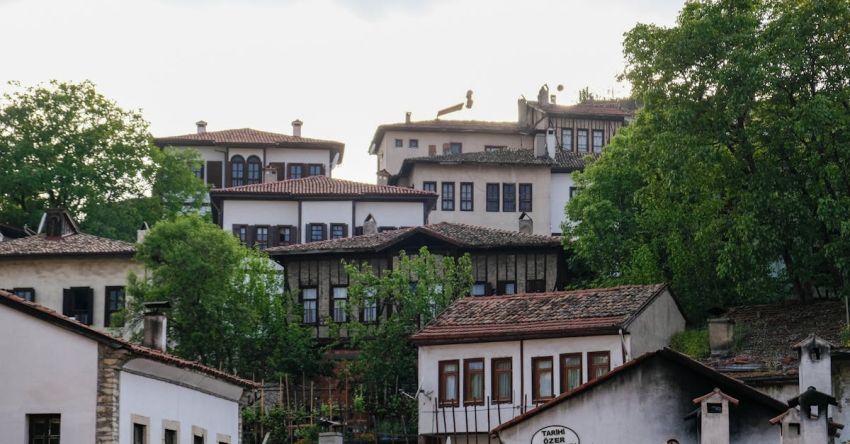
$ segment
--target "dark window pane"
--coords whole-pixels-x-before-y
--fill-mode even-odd
[[[261,249],[264,249],[268,247],[268,234],[269,227],[263,227],[257,226],[255,234],[255,245]]]
[[[503,199],[502,212],[512,212],[516,211],[516,184],[503,184]]]
[[[573,151],[573,132],[571,128],[567,129],[566,128],[562,130],[562,146],[565,151]]]
[[[231,157],[231,172],[232,186],[239,186],[244,185],[244,177],[245,161],[243,157],[238,155]]]
[[[465,182],[460,184],[460,211],[473,211],[473,184]]]
[[[486,211],[491,212],[498,212],[500,203],[499,200],[499,184],[491,183],[486,184]]]
[[[532,184],[519,184],[519,211],[528,212],[532,212]]]
[[[578,129],[577,132],[577,147],[579,152],[588,152],[588,129]]]
[[[262,168],[262,163],[257,156],[249,156],[247,163],[247,184],[255,184],[261,182]]]
[[[604,134],[602,130],[592,130],[592,145],[594,153],[600,153],[602,149],[603,144],[603,140]]]
[[[455,199],[454,195],[455,183],[453,182],[442,182],[441,209],[444,211],[454,211]]]

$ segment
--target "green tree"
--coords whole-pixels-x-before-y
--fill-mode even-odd
[[[621,131],[598,161],[577,178],[584,191],[568,205],[568,216],[573,222],[564,228],[572,250],[598,272],[600,282],[669,281],[693,318],[701,318],[706,307],[770,299],[791,291],[799,299],[845,291],[850,255],[850,66],[850,3],[839,0],[811,1],[688,1],[672,28],[639,24],[626,34],[624,48],[628,65],[622,77],[632,83],[634,96],[644,105],[629,128]]]
[[[348,345],[360,351],[359,357],[352,367],[351,372],[365,387],[363,394],[367,412],[389,420],[405,417],[408,424],[415,424],[416,403],[398,390],[405,390],[412,394],[418,386],[417,373],[417,350],[409,341],[410,336],[432,319],[455,300],[469,295],[473,282],[471,260],[468,254],[459,258],[434,256],[424,246],[416,255],[408,256],[401,251],[395,268],[378,274],[366,263],[353,262],[344,265],[350,281],[348,286],[350,318],[357,319],[353,311],[375,303],[382,314],[389,313],[388,318],[378,323],[351,322],[348,328]]]
[[[137,258],[145,267],[144,275],[130,274],[128,290],[131,297],[126,318],[137,326],[143,311],[142,303],[150,301],[167,301],[172,304],[168,312],[168,334],[171,351],[180,356],[247,375],[276,379],[282,373],[311,374],[319,370],[320,357],[312,335],[292,319],[291,297],[282,294],[282,275],[264,253],[243,247],[235,237],[196,215],[188,215],[160,223],[153,227],[138,247]]]

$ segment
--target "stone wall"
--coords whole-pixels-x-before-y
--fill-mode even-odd
[[[98,368],[97,391],[96,422],[96,444],[118,443],[119,439],[119,403],[120,393],[119,376],[121,368],[131,357],[130,352],[124,349],[117,349],[105,344],[98,344]]]

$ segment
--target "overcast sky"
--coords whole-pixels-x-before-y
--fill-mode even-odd
[[[101,92],[124,107],[141,109],[157,137],[193,132],[195,120],[209,121],[208,131],[246,127],[290,134],[290,122],[298,117],[304,121],[303,136],[337,140],[346,144],[345,160],[334,177],[375,182],[375,159],[366,152],[377,124],[403,121],[405,111],[412,111],[414,120],[435,118],[436,110],[463,101],[466,90],[474,90],[474,108],[450,115],[456,119],[516,120],[516,100],[522,95],[533,99],[542,83],[565,86],[558,103],[573,103],[583,85],[601,95],[627,95],[629,87],[616,81],[616,75],[623,70],[622,35],[639,21],[671,26],[682,4],[682,0],[557,0],[551,1],[403,0],[0,0],[1,91],[11,79],[28,85],[53,79],[68,81],[93,80]]]

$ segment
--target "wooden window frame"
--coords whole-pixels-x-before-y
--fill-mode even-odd
[[[459,195],[459,210],[461,211],[470,212],[474,211],[474,183],[470,182],[460,182]],[[468,191],[468,199],[464,196],[465,190]],[[469,204],[467,208],[465,208],[465,204]]]
[[[271,229],[269,225],[255,225],[253,227],[254,233],[252,246],[256,246],[260,249],[265,249],[271,246]],[[259,238],[260,230],[265,229],[265,246],[261,245],[261,242]]]
[[[408,147],[412,149],[418,149],[419,147],[418,143],[418,139],[409,139],[408,142]]]
[[[598,129],[593,129],[590,133],[590,148],[591,152],[596,153],[601,153],[603,148],[605,144],[604,137],[604,130]],[[599,135],[601,137],[599,138],[600,144],[599,143],[597,152],[597,145],[595,144],[596,140],[596,135]]]
[[[581,351],[576,353],[566,353],[560,354],[559,359],[561,377],[560,380],[560,394],[572,389],[568,389],[568,370],[577,368],[579,373],[579,382],[577,387],[583,383],[583,357]],[[567,358],[573,358],[578,356],[579,362],[578,367],[572,366],[568,366],[564,363]]]
[[[104,294],[104,327],[110,327],[111,323],[111,318],[113,314],[117,312],[122,310],[126,305],[126,288],[123,286],[106,286]],[[122,292],[121,303],[121,307],[111,311],[110,304],[110,292],[119,290]]]
[[[329,228],[328,239],[343,239],[348,237],[348,225],[343,223],[331,223]],[[334,231],[337,227],[341,229],[341,237],[334,237]]]
[[[574,133],[573,128],[562,128],[561,132],[562,138],[561,145],[563,150],[568,151],[573,151],[575,144],[573,143]],[[568,140],[569,143],[565,142]],[[566,134],[569,133],[569,136]],[[566,138],[569,137],[569,139]]]
[[[298,163],[290,163],[286,166],[287,170],[287,176],[286,174],[287,179],[298,179],[306,177],[305,174],[305,165]],[[293,172],[296,168],[300,171],[296,178]]]
[[[491,358],[491,402],[494,404],[498,404],[511,403],[513,394],[512,390],[513,378],[513,359],[510,357],[505,357],[501,358]],[[507,391],[509,394],[507,398],[500,398],[498,394],[500,393],[499,380],[499,376],[504,373],[507,373],[509,377],[507,378],[508,384]],[[497,368],[497,363],[507,362],[510,364],[510,368],[506,370],[501,370]]]
[[[485,363],[485,358],[471,358],[469,359],[464,359],[463,366],[463,391],[464,405],[484,405],[486,396]],[[480,374],[480,379],[481,399],[473,399],[471,394],[472,392],[472,378],[473,374]],[[481,362],[481,370],[470,370],[470,364]]]
[[[462,154],[463,152],[463,143],[461,142],[449,142],[448,153],[451,154]],[[454,148],[455,146],[458,148],[456,153],[454,149]]]
[[[516,212],[517,204],[517,189],[516,184],[512,183],[502,183],[502,212]],[[508,195],[512,196],[511,201],[507,200]],[[509,189],[512,190],[510,194],[505,191]]]
[[[325,174],[325,169],[323,164],[313,163],[315,164],[307,164],[306,169],[306,174],[301,177],[305,177],[324,176]],[[318,169],[317,170],[314,175],[314,168]]]
[[[460,361],[456,359],[454,360],[444,360],[438,362],[438,385],[439,407],[458,407],[460,399]],[[455,399],[450,401],[446,401],[446,376],[453,374],[450,372],[445,372],[443,367],[450,364],[454,364],[457,370],[454,372],[455,380]]]
[[[340,285],[335,285],[330,287],[330,298],[329,309],[330,319],[335,323],[348,323],[350,320],[350,314],[346,311],[343,312],[344,320],[338,320],[336,314],[336,308],[337,300],[344,300],[346,305],[345,309],[343,310],[347,310],[347,305],[349,300],[348,291],[348,286]],[[346,288],[346,298],[337,298],[334,291],[339,288]]]
[[[485,202],[486,200],[485,208],[486,212],[500,212],[500,200],[501,196],[499,183],[487,183],[485,187]]]
[[[234,236],[244,245],[248,245],[249,237],[248,229],[248,225],[242,224],[233,224],[232,229]],[[241,235],[244,229],[244,237]]]
[[[447,181],[445,182],[441,182],[441,211],[455,211],[455,182],[451,181]],[[449,189],[450,193],[446,191]],[[451,197],[447,197],[448,194]]]
[[[306,234],[305,232],[307,242],[317,242],[327,240],[328,236],[327,225],[323,223],[310,223],[306,225],[308,229]],[[321,238],[317,240],[313,239],[313,231],[314,227],[321,227]]]
[[[231,172],[230,177],[230,182],[229,186],[241,186],[246,184],[245,178],[246,174],[246,159],[241,155],[237,154],[232,156],[230,160],[230,168]],[[236,169],[237,165],[240,166],[240,174],[237,178]],[[240,183],[236,184],[237,179]]]
[[[604,356],[608,357],[605,375],[611,371],[611,355],[610,351],[596,351],[594,352],[587,352],[587,359],[588,373],[587,377],[588,381],[589,382],[598,378],[595,375],[595,369],[602,366],[594,365],[593,362],[593,357],[598,356]]]
[[[319,292],[317,286],[302,286],[299,290],[299,301],[302,306],[302,310],[301,323],[304,325],[319,325]],[[315,307],[311,309],[314,315],[314,319],[313,322],[307,322],[306,317],[307,309],[305,304],[305,300],[304,296],[305,290],[315,290],[315,298],[310,300],[315,302]]]
[[[517,284],[515,280],[501,280],[497,282],[497,295],[514,295],[518,293],[517,288]],[[506,290],[507,284],[514,284],[514,293],[507,293]]]
[[[591,148],[590,131],[586,128],[577,128],[576,131],[576,151],[580,153],[589,153]],[[579,143],[581,134],[584,134],[585,140],[585,146],[583,151]]]
[[[424,181],[422,186],[424,191],[430,191],[436,194],[438,194],[437,183],[436,181]],[[437,202],[435,199],[432,204],[430,209],[432,210],[436,210],[437,206]],[[432,185],[434,189],[429,189],[427,188]]]
[[[9,291],[17,296],[22,299],[26,300],[30,302],[36,302],[36,292],[34,288],[30,287],[15,287]],[[27,293],[31,294],[32,298],[30,299],[20,295],[19,293]]]
[[[531,358],[532,384],[532,402],[537,403],[544,402],[553,398],[555,391],[554,382],[555,384],[554,373],[554,364],[552,356],[540,356]],[[550,396],[544,397],[539,393],[540,377],[542,373],[537,366],[537,362],[549,361],[550,367],[549,371],[551,380],[550,384],[552,392]]]
[[[278,232],[277,234],[278,244],[283,246],[288,245],[296,244],[298,240],[294,239],[296,235],[295,227],[291,225],[282,225],[277,228]],[[288,233],[290,240],[286,241],[283,236],[284,230],[289,230]]]
[[[528,213],[533,212],[533,183],[519,183],[517,189],[517,193],[518,197],[517,202],[519,211]],[[528,189],[528,201],[523,200],[523,189]]]
[[[258,184],[262,182],[263,176],[263,166],[262,162],[259,157],[255,155],[251,155],[246,159],[245,164],[245,173],[244,175],[245,179],[244,183],[247,185],[254,184]],[[252,173],[251,169],[253,165],[257,169],[256,173],[257,173],[256,177],[252,177]]]
[[[377,300],[377,289],[373,287],[368,287],[364,289],[363,307],[360,308],[360,322],[366,324],[376,324],[379,322],[381,313],[381,306],[380,301]],[[365,315],[367,308],[367,302],[370,306],[374,303],[374,320],[365,320]],[[370,303],[369,299],[372,299]]]

